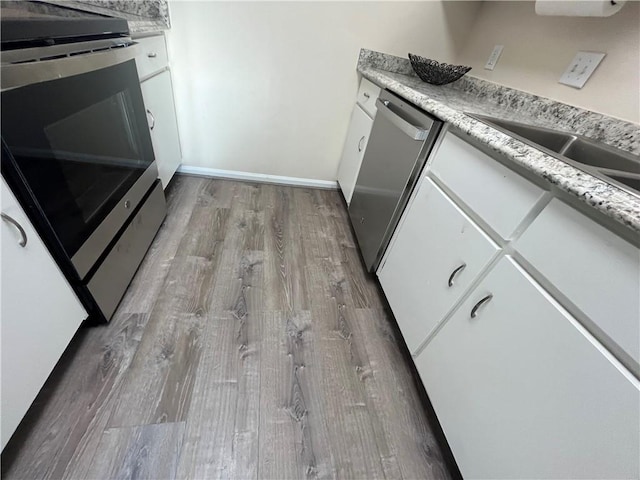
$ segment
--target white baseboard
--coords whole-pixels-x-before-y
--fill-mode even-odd
[[[330,189],[334,190],[338,188],[337,181],[332,181],[283,176],[219,169],[205,167],[189,166],[181,165],[176,172],[180,173],[206,177],[232,179],[248,181],[281,185],[308,187],[322,189]]]

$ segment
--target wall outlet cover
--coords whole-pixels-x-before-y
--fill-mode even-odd
[[[502,45],[495,45],[493,50],[489,58],[486,63],[484,68],[488,70],[493,70],[503,50],[504,46]]]
[[[579,51],[569,65],[559,81],[559,83],[565,84],[579,89],[583,87],[591,75],[595,70],[606,54],[598,52],[589,52]]]

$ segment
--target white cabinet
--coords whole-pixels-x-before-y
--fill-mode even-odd
[[[140,52],[136,58],[136,64],[138,71],[139,78],[143,80],[147,77],[163,69],[167,68],[168,62],[168,55],[164,35],[153,36],[134,39],[138,44]]]
[[[338,182],[347,203],[349,206],[353,192],[371,130],[373,121],[363,110],[359,105],[356,105],[353,110],[340,165],[338,173]]]
[[[381,89],[363,77],[357,95],[357,102],[353,110],[338,171],[337,180],[348,206],[349,206],[366,148],[376,112],[376,101]]]
[[[640,471],[640,388],[637,380],[630,375],[562,308],[510,258],[506,256],[488,275],[434,337],[416,360],[417,367],[463,476],[467,478],[637,478]],[[475,319],[471,315],[474,306],[488,294],[494,297],[477,309]]]
[[[584,215],[554,198],[516,243],[517,251],[580,310],[590,323],[606,335],[631,360],[631,364],[637,372],[640,361],[640,250]]]
[[[503,239],[510,239],[522,221],[544,194],[543,190],[450,132],[447,132],[430,165],[430,173],[445,185]]]
[[[365,78],[362,78],[357,95],[357,102],[370,117],[374,118],[377,112],[376,101],[381,91],[379,87]]]
[[[165,189],[181,162],[181,154],[179,142],[171,79],[169,70],[165,70],[141,83],[141,87],[147,113],[151,137],[160,178]]]
[[[20,245],[23,237],[18,227],[5,217],[1,223],[1,309],[0,331],[1,353],[1,427],[2,447],[3,449],[87,314],[56,264],[3,179],[1,185],[2,213],[14,220],[24,230],[25,246]]]
[[[426,176],[413,195],[378,271],[379,280],[419,372],[455,458],[464,478],[637,478],[640,474],[640,383],[637,378],[640,343],[640,250],[569,206],[463,140],[449,131],[428,162]],[[467,265],[454,276],[451,288],[447,285],[451,274],[462,264]]]
[[[174,96],[164,34],[150,37],[136,38],[135,41],[139,43],[139,54],[136,59],[136,63],[141,84],[143,99],[145,104],[153,147],[160,179],[165,189],[181,163],[181,150],[174,101]]]
[[[429,178],[424,177],[396,233],[388,255],[378,272],[379,280],[409,349],[413,355],[430,333],[440,322],[448,311],[499,249],[465,213],[460,210]]]

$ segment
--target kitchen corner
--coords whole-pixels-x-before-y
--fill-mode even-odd
[[[450,124],[499,155],[572,195],[602,213],[635,232],[640,232],[640,203],[637,197],[588,174],[471,117],[466,113],[472,113],[564,130],[583,135],[636,155],[640,154],[640,128],[635,124],[505,87],[472,77],[465,76],[458,81],[446,86],[432,86],[420,80],[413,71],[408,60],[363,49],[358,59],[357,70],[363,76],[383,88],[387,88]]]

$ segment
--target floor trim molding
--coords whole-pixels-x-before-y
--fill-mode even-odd
[[[335,190],[338,189],[337,181],[331,181],[294,177],[263,174],[257,173],[218,169],[213,168],[181,165],[176,172],[180,173],[199,176],[241,180],[281,185],[306,187]]]

